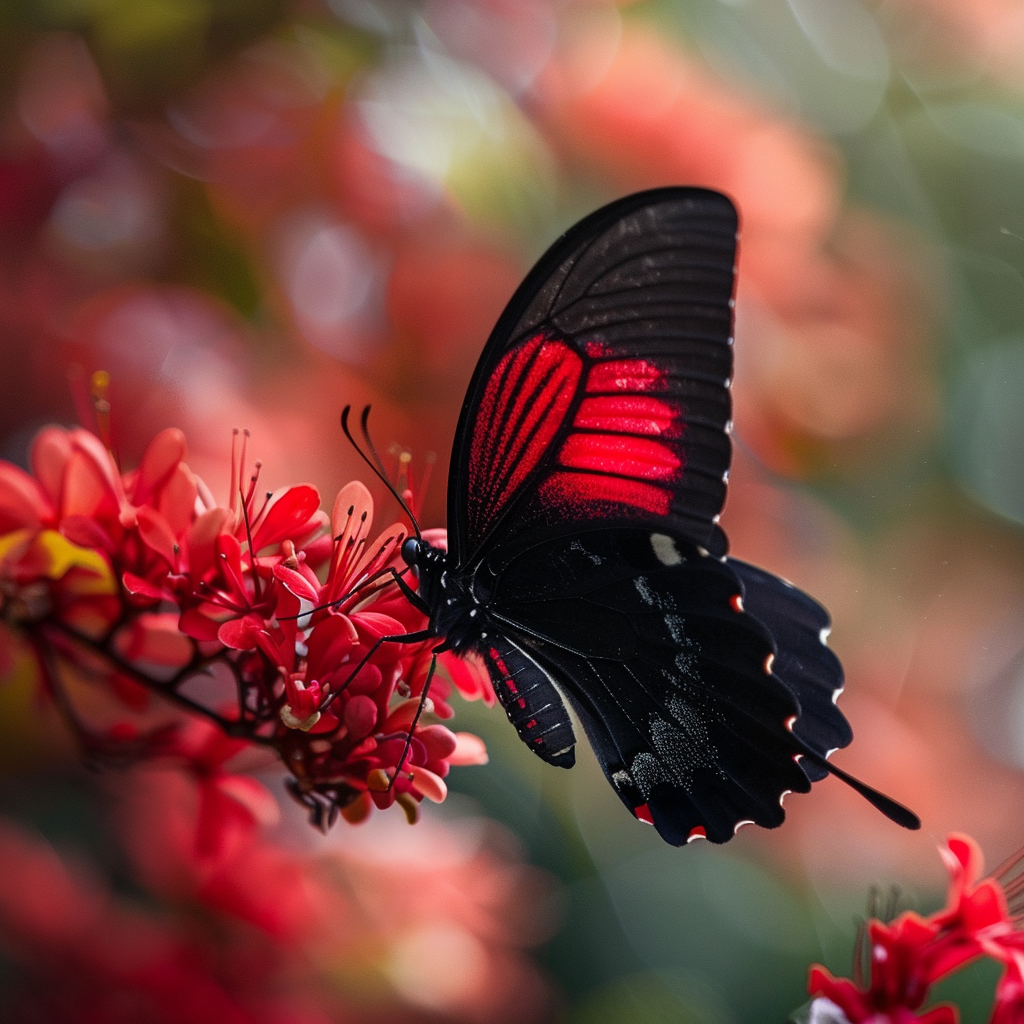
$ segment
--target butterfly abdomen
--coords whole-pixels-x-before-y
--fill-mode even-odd
[[[556,766],[570,768],[575,764],[575,736],[567,708],[557,688],[546,673],[525,653],[505,638],[495,638],[494,642],[483,645],[479,651],[487,666],[498,697],[510,721],[524,742],[542,759]]]

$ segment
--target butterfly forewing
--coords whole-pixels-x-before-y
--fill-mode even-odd
[[[660,524],[707,546],[722,547],[714,522],[723,504],[730,448],[725,428],[730,415],[731,315],[736,214],[726,197],[705,190],[677,188],[644,193],[608,206],[572,229],[552,247],[517,292],[491,336],[469,390],[458,429],[449,493],[450,540],[458,563],[469,565],[498,545],[504,558],[541,536],[569,533],[583,525]]]

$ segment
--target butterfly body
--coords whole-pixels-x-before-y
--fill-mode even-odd
[[[699,836],[723,843],[745,822],[774,827],[784,819],[781,799],[832,772],[900,823],[915,827],[915,815],[831,766],[828,756],[853,738],[835,700],[844,685],[841,665],[824,643],[830,620],[821,605],[780,579],[729,557],[718,519],[725,497],[730,457],[733,273],[737,228],[736,212],[726,197],[703,189],[667,188],[627,197],[592,214],[557,241],[518,288],[487,343],[466,396],[451,461],[447,552],[418,538],[406,541],[401,555],[416,572],[419,599],[441,650],[482,658],[508,717],[527,746],[551,765],[572,767],[576,743],[571,707],[616,793],[631,812],[677,846]]]

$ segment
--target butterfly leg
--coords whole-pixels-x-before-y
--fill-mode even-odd
[[[343,684],[329,695],[320,707],[320,711],[326,709],[337,696],[344,692],[356,676],[384,643],[418,643],[432,638],[436,635],[429,629],[425,629],[405,634],[379,637],[373,644],[370,649],[350,673]]]
[[[425,707],[430,687],[436,669],[437,653],[432,653],[431,662],[426,677],[416,712],[408,728],[406,739],[402,753],[396,765],[394,773],[390,779],[387,789],[391,790],[401,771],[410,748],[413,734]]]
[[[430,607],[420,594],[409,586],[402,577],[403,573],[396,571],[394,567],[390,566],[383,570],[382,575],[391,575],[394,583],[396,584],[403,595],[415,608],[424,614],[429,616],[430,612]]]

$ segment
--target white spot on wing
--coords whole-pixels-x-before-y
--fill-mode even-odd
[[[844,687],[840,687],[833,691],[832,697],[832,701],[834,705],[838,705],[838,700],[841,695],[844,691]]]
[[[748,825],[756,824],[753,820],[748,819],[744,820],[741,820],[736,823],[734,827],[734,835],[738,833],[740,829]]]
[[[771,674],[772,670],[773,664],[775,657],[774,653],[770,653],[770,654],[766,656],[764,663],[764,670],[766,674]]]
[[[791,794],[792,791],[788,790],[784,790],[780,795],[779,800],[780,806],[784,807],[784,801],[787,796]]]
[[[653,532],[650,536],[651,545],[655,555],[662,564],[669,566],[680,564],[683,560],[677,548],[673,538],[667,535]]]
[[[702,557],[708,557],[709,553],[707,549],[701,546],[697,546],[698,554]]]
[[[706,840],[707,836],[699,833],[694,833],[689,835],[686,841],[688,845],[698,840]]]
[[[827,646],[828,638],[831,632],[831,626],[824,626],[819,633],[819,639],[822,644],[823,645]]]

